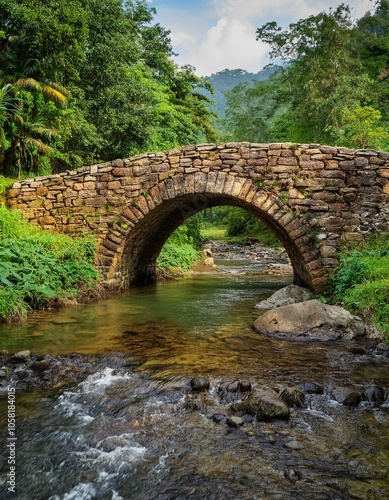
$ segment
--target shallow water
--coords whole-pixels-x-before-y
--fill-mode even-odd
[[[246,262],[225,263],[224,259],[216,270],[130,291],[94,304],[33,316],[23,325],[0,328],[1,348],[11,350],[30,349],[36,353],[56,355],[76,352],[88,355],[99,354],[99,369],[83,382],[61,391],[25,393],[17,390],[17,498],[62,500],[79,499],[296,499],[380,499],[389,497],[389,404],[378,407],[363,402],[358,408],[349,408],[334,402],[328,394],[307,396],[305,409],[293,409],[289,421],[261,422],[247,417],[239,430],[213,420],[215,413],[229,414],[231,403],[245,395],[226,391],[226,384],[235,380],[250,380],[251,384],[275,387],[313,381],[325,385],[351,385],[359,390],[372,383],[389,388],[389,364],[386,358],[366,354],[357,356],[349,352],[356,342],[309,343],[280,341],[257,335],[250,327],[258,313],[253,308],[254,304],[290,282],[290,277],[267,276]],[[208,376],[212,387],[207,393],[193,393],[189,380],[196,375]],[[5,489],[8,450],[3,445],[1,478]],[[1,421],[6,421],[6,401],[0,400]],[[2,426],[2,443],[6,442],[6,429]]]

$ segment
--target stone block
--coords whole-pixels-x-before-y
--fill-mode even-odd
[[[87,207],[98,207],[105,206],[106,204],[106,198],[104,197],[100,197],[96,196],[98,197],[86,198],[84,204]]]

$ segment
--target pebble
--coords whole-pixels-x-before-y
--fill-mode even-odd
[[[20,351],[14,354],[10,360],[12,363],[16,363],[25,362],[29,361],[31,357],[31,352],[28,350],[23,350],[25,351]]]
[[[286,442],[284,446],[292,450],[300,450],[304,449],[304,446],[299,442],[295,440],[291,440],[293,441]]]
[[[200,391],[208,390],[210,387],[210,382],[207,378],[203,377],[193,377],[191,381],[191,386],[193,390]]]
[[[234,416],[228,418],[227,423],[230,427],[234,427],[237,428],[243,425],[244,424],[244,420],[242,418]]]

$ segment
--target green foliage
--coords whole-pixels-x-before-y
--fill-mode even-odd
[[[213,115],[209,109],[210,98],[201,91],[211,91],[209,83],[195,75],[192,66],[178,67],[172,60],[173,53],[168,31],[152,20],[156,9],[150,8],[144,0],[93,0],[86,2],[82,0],[52,0],[43,4],[38,0],[3,0],[0,23],[0,171],[9,174],[29,171],[38,173],[48,166],[58,171],[92,162],[126,157],[147,150],[159,150],[185,144],[217,139],[211,124]],[[3,99],[5,115],[2,110],[1,89],[9,84],[13,87]],[[16,98],[20,112],[14,112],[8,97]]]
[[[98,275],[93,263],[96,244],[92,238],[75,239],[65,235],[55,235],[31,226],[25,221],[21,219],[19,212],[7,210],[4,206],[0,206],[0,319],[12,319],[25,316],[26,312],[31,308],[37,309],[46,307],[51,304],[75,299],[83,294],[96,288]]]
[[[227,237],[239,237],[242,239],[246,239],[250,237],[256,237],[262,245],[276,247],[282,245],[277,237],[269,230],[264,223],[248,212],[242,209],[231,207],[230,206],[227,229]]]
[[[257,39],[270,45],[270,55],[280,65],[267,81],[240,85],[227,94],[226,118],[222,123],[222,136],[228,140],[246,140],[260,142],[277,142],[281,141],[306,143],[315,142],[353,147],[372,147],[386,150],[389,146],[387,134],[389,115],[387,103],[389,98],[389,0],[382,0],[376,3],[376,12],[367,14],[356,23],[352,18],[349,8],[343,4],[333,10],[303,19],[284,29],[275,22],[269,22],[257,30]]]
[[[383,234],[369,240],[363,249],[342,252],[339,267],[332,280],[331,295],[332,300],[344,304],[351,312],[361,315],[372,322],[378,330],[389,337],[389,234]]]
[[[258,81],[267,80],[273,71],[273,68],[264,68],[264,69],[254,74],[241,69],[230,70],[229,68],[206,77],[205,80],[212,86],[213,92],[205,90],[201,91],[214,102],[214,111],[218,117],[219,120],[223,120],[227,104],[226,94],[238,86],[247,84],[248,86]],[[219,129],[220,124],[217,124]]]
[[[382,117],[381,112],[370,106],[366,106],[362,107],[357,107],[353,110],[346,111],[344,115],[344,135],[347,142],[357,148],[364,148],[389,149],[389,132],[383,127],[379,125]]]
[[[186,270],[190,269],[194,262],[199,259],[200,255],[197,246],[197,233],[195,236],[193,230],[189,228],[185,225],[182,225],[171,235],[165,244],[157,260],[157,266],[162,269],[169,269],[178,268]]]

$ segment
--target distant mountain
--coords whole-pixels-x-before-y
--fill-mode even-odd
[[[275,69],[274,67],[269,67],[256,73],[251,73],[245,70],[239,69],[231,70],[227,69],[216,73],[210,76],[204,77],[212,86],[214,90],[214,94],[213,95],[206,91],[201,92],[208,96],[215,102],[216,106],[211,108],[218,116],[219,118],[223,118],[227,104],[225,94],[226,91],[231,90],[240,83],[253,83],[257,81],[262,81],[268,79]]]

